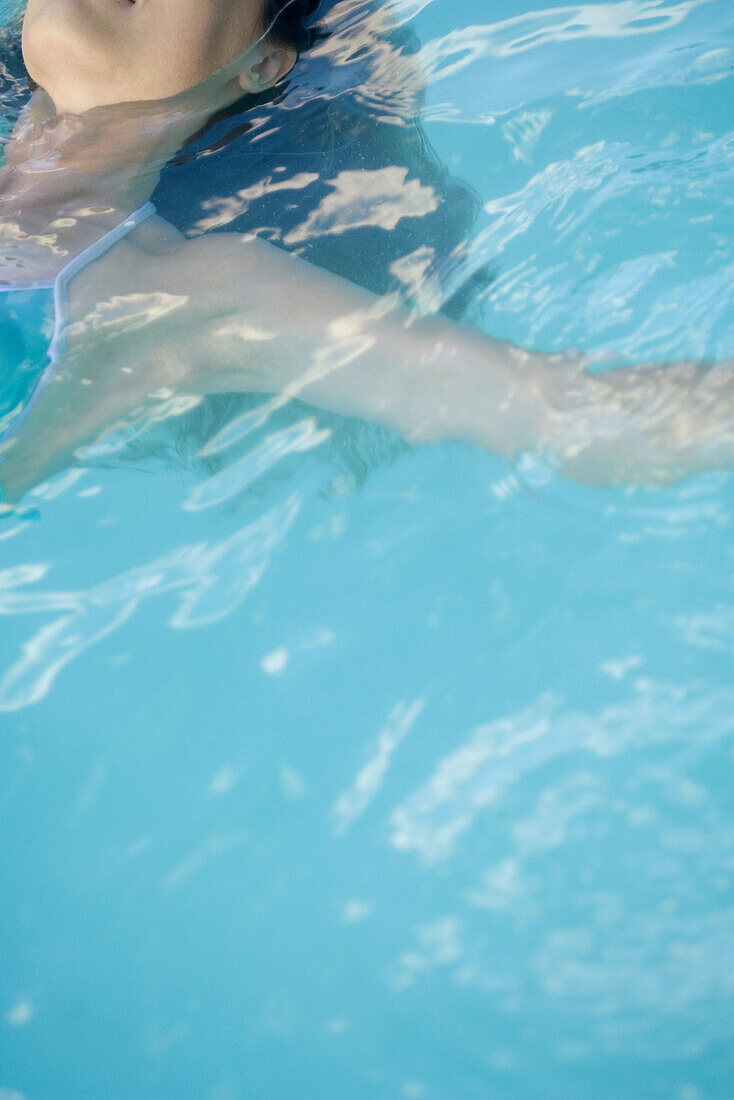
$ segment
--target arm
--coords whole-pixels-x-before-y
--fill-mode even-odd
[[[555,355],[526,351],[439,316],[417,319],[398,307],[260,241],[245,242],[231,235],[199,241],[203,253],[210,248],[217,262],[203,265],[216,273],[214,300],[227,305],[225,316],[198,329],[194,381],[201,392],[246,389],[285,393],[340,414],[362,417],[389,426],[414,443],[461,439],[513,458],[526,450],[541,454],[564,475],[591,484],[635,483],[662,484],[707,468],[730,465],[734,458],[734,363],[667,363],[589,372],[578,353]],[[255,274],[244,293],[239,279],[244,249]],[[204,311],[211,313],[213,302],[203,302]]]
[[[369,419],[395,429],[411,442],[461,439],[512,457],[526,450],[543,454],[566,475],[591,483],[664,482],[710,466],[729,464],[734,456],[734,376],[728,366],[658,365],[588,374],[576,355],[555,356],[523,351],[441,317],[416,319],[397,307],[265,243],[222,234],[173,245],[137,270],[136,297],[172,303],[166,310],[149,310],[145,325],[129,306],[132,294],[114,297],[120,320],[101,326],[90,321],[79,323],[59,375],[39,399],[31,417],[6,452],[0,470],[9,501],[72,460],[75,451],[161,390],[199,394],[240,391],[282,393],[337,413]]]

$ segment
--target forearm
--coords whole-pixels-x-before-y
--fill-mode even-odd
[[[545,416],[544,381],[546,365],[505,343],[489,339],[478,332],[438,318],[418,321],[406,328],[399,315],[365,325],[358,334],[322,340],[315,348],[305,348],[277,365],[268,388],[338,414],[367,419],[393,429],[411,443],[422,443],[461,440],[490,448],[511,458],[535,445]],[[249,387],[255,380],[246,378]]]

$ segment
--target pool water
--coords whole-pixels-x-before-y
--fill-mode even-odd
[[[563,480],[528,455],[515,465],[461,443],[397,451],[357,479],[346,474],[337,443],[306,410],[283,444],[238,442],[213,474],[121,452],[97,455],[29,495],[19,514],[0,523],[0,883],[0,1100],[335,1100],[530,1100],[731,1100],[734,1094],[734,605],[731,473],[717,470],[665,489],[588,489]],[[626,360],[732,357],[734,324],[734,10],[728,0],[636,0],[535,10],[520,0],[407,1],[395,7],[416,26],[429,83],[424,125],[442,160],[479,192],[483,206],[466,262],[494,274],[472,305],[473,323],[527,347],[604,351]]]

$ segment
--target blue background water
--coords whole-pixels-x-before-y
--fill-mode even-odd
[[[732,476],[714,472],[663,491],[588,490],[561,481],[527,460],[517,468],[462,444],[420,449],[376,469],[359,488],[341,476],[328,440],[271,465],[273,477],[257,496],[248,490],[255,459],[246,452],[209,483],[180,470],[90,465],[35,494],[40,515],[0,527],[0,805],[1,823],[0,1098],[65,1098],[465,1098],[586,1097],[730,1100],[733,1095],[734,927]],[[487,202],[474,246],[498,276],[476,308],[476,323],[526,345],[600,347],[631,358],[733,354],[733,12],[726,0],[703,3],[610,3],[572,13],[557,3],[509,28],[467,32],[472,43],[494,42],[493,52],[430,86],[426,125],[440,153]],[[429,72],[454,30],[523,15],[524,5],[436,0],[414,15]],[[594,31],[558,41],[558,17]],[[545,37],[520,51],[530,21]]]

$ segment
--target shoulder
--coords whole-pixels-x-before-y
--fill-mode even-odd
[[[123,241],[143,254],[160,255],[162,251],[169,248],[175,250],[176,246],[186,241],[185,236],[166,219],[155,213],[136,226],[134,230]]]
[[[256,261],[255,253],[260,256],[272,247],[262,242],[256,242],[237,233],[219,233],[189,239],[164,218],[155,214],[138,225],[115,245],[113,249],[94,263],[94,288],[102,294],[127,295],[131,293],[148,293],[156,290],[188,295],[194,301],[205,288],[213,289],[229,277],[241,276]],[[86,281],[82,272],[78,282]]]
[[[136,226],[121,243],[129,245],[142,255],[157,257],[170,254],[179,258],[187,256],[241,254],[244,250],[253,255],[277,254],[284,251],[258,236],[255,232],[238,230],[234,227],[203,233],[182,232],[167,219],[156,212]]]
[[[131,253],[126,259],[133,269],[142,264],[160,288],[176,289],[189,295],[192,305],[203,298],[214,299],[235,287],[241,292],[246,289],[249,300],[257,300],[265,290],[306,265],[295,256],[252,234],[232,232],[219,232],[186,238],[165,220],[156,216],[136,229],[130,239]]]

